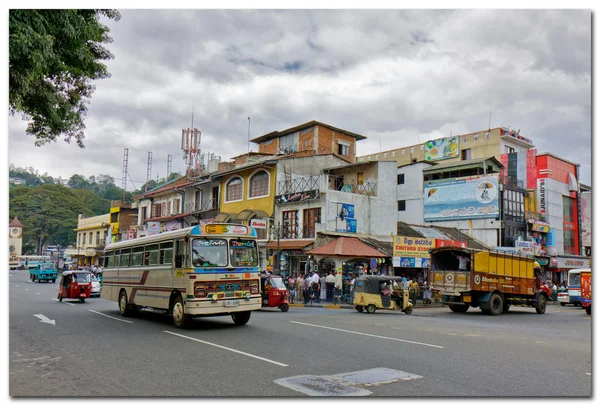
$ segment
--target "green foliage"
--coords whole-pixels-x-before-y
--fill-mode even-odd
[[[77,226],[78,215],[82,214],[90,216],[94,213],[85,205],[83,198],[62,185],[43,185],[35,188],[21,188],[13,190],[10,200],[9,213],[10,218],[17,216],[24,226],[23,237],[24,251],[27,246],[34,246],[38,255],[46,243],[53,242],[65,246],[75,241],[75,235],[73,231]],[[62,238],[56,238],[62,233]]]
[[[113,10],[10,9],[9,14],[9,110],[11,114],[20,113],[29,123],[26,132],[36,138],[36,146],[55,141],[62,134],[68,143],[74,138],[79,146],[83,148],[84,130],[85,126],[83,120],[87,110],[87,106],[95,88],[93,80],[111,77],[104,62],[115,57],[102,45],[112,42],[108,28],[98,21],[102,17],[117,21],[120,19],[120,12]]]
[[[82,204],[86,207],[92,212],[94,216],[99,215],[108,214],[110,211],[111,204],[109,200],[107,200],[96,194],[92,190],[75,189],[70,190],[74,195],[78,197]]]

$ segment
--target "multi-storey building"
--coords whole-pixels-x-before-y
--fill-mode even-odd
[[[112,201],[110,211],[110,242],[117,242],[123,240],[130,239],[135,237],[135,232],[134,225],[137,225],[138,210],[136,208],[132,208],[130,203],[119,201]]]
[[[103,253],[107,238],[110,231],[110,214],[105,214],[92,217],[86,217],[82,214],[78,215],[78,226],[74,230],[77,234],[75,248],[71,247],[65,250],[65,254],[70,256],[75,263],[80,266],[89,266],[94,265],[99,266],[103,266]]]

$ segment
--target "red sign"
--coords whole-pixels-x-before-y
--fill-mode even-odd
[[[454,246],[459,247],[466,248],[467,246],[466,242],[462,241],[449,240],[445,239],[435,239],[435,247],[439,247]]]

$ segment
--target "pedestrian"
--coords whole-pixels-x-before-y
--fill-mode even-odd
[[[311,300],[311,276],[307,275],[305,278],[304,283],[304,303],[308,305],[309,300]]]
[[[297,299],[299,303],[304,303],[304,293],[303,295],[304,289],[304,278],[301,272],[297,277],[295,282],[296,298]]]
[[[424,305],[430,305],[431,303],[431,290],[427,282],[428,281],[424,281],[423,288],[424,288],[423,295],[423,301]]]
[[[355,282],[356,274],[353,273],[351,276],[350,285],[350,303],[352,304],[354,300],[354,286]]]
[[[339,302],[342,296],[343,282],[342,274],[341,270],[338,270],[336,276],[335,275],[334,292],[334,300],[335,302]]]
[[[294,274],[290,274],[290,276],[288,279],[288,287],[290,295],[291,298],[291,292],[294,291],[295,291],[295,285],[296,279]]]
[[[311,295],[312,300],[319,301],[320,278],[316,271],[312,269],[312,275],[310,279]]]
[[[336,278],[333,274],[333,271],[330,270],[328,275],[326,278],[326,289],[327,287],[326,295],[326,299],[329,303],[333,301],[333,295]]]

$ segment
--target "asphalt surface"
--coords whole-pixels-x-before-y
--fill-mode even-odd
[[[230,317],[195,318],[190,329],[176,329],[168,317],[145,310],[130,319],[121,317],[116,303],[97,298],[89,299],[84,303],[55,300],[59,284],[31,283],[26,271],[10,271],[9,395],[21,397],[84,396],[88,397],[155,396],[265,397],[343,394],[352,395],[430,397],[510,397],[533,396],[541,397],[590,396],[592,392],[592,321],[583,310],[570,306],[549,305],[545,315],[536,315],[534,308],[514,308],[498,317],[487,316],[472,308],[466,314],[454,314],[446,308],[416,308],[412,315],[380,310],[373,315],[348,309],[294,307],[284,314],[275,308],[254,312],[247,326],[235,326]],[[350,384],[347,376],[338,374],[362,372],[367,373]],[[390,375],[406,379],[386,379]]]

